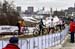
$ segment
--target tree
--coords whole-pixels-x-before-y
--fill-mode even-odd
[[[19,17],[20,19],[20,16],[18,12],[12,7],[11,6],[13,5],[11,5],[5,0],[2,7],[2,15],[0,17],[0,25],[16,25],[16,24],[18,20]],[[9,9],[10,7],[10,11]],[[9,7],[9,5],[10,5],[10,6]]]

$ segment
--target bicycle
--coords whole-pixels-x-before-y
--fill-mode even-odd
[[[28,34],[29,32],[29,31],[28,27],[24,27],[22,30],[23,35],[24,34]],[[19,33],[18,30],[14,30],[14,32],[18,34]]]
[[[38,35],[39,31],[38,25],[34,28],[33,32],[33,36],[34,36]]]
[[[42,32],[42,35],[47,33],[48,32],[46,27],[44,25],[42,29],[43,29],[43,34],[42,31],[40,31],[39,27],[35,27],[34,31],[33,32],[33,36],[40,35]]]

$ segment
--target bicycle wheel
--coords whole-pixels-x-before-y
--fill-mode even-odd
[[[33,36],[35,36],[39,34],[39,31],[35,29],[33,32]]]

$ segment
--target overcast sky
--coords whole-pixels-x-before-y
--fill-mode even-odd
[[[39,9],[37,8],[41,9],[43,7],[47,8],[45,9],[47,10],[51,8],[53,8],[54,11],[57,7],[57,10],[63,9],[67,9],[69,7],[74,7],[75,0],[13,0],[14,1],[14,4],[18,6],[21,6],[22,8],[22,10],[24,10],[29,6],[34,6],[35,10]],[[11,0],[6,0],[10,2],[13,1]]]

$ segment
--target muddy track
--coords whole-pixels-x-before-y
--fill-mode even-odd
[[[9,37],[17,36],[19,38],[31,38],[41,36],[48,35],[48,33],[42,34],[44,35],[40,34],[41,35],[37,34],[33,35],[34,34],[24,35],[26,34],[21,34],[17,35],[16,33],[12,34],[13,33],[5,34],[7,33],[3,34],[0,34],[0,40],[4,39],[2,40],[7,39],[11,38]]]

